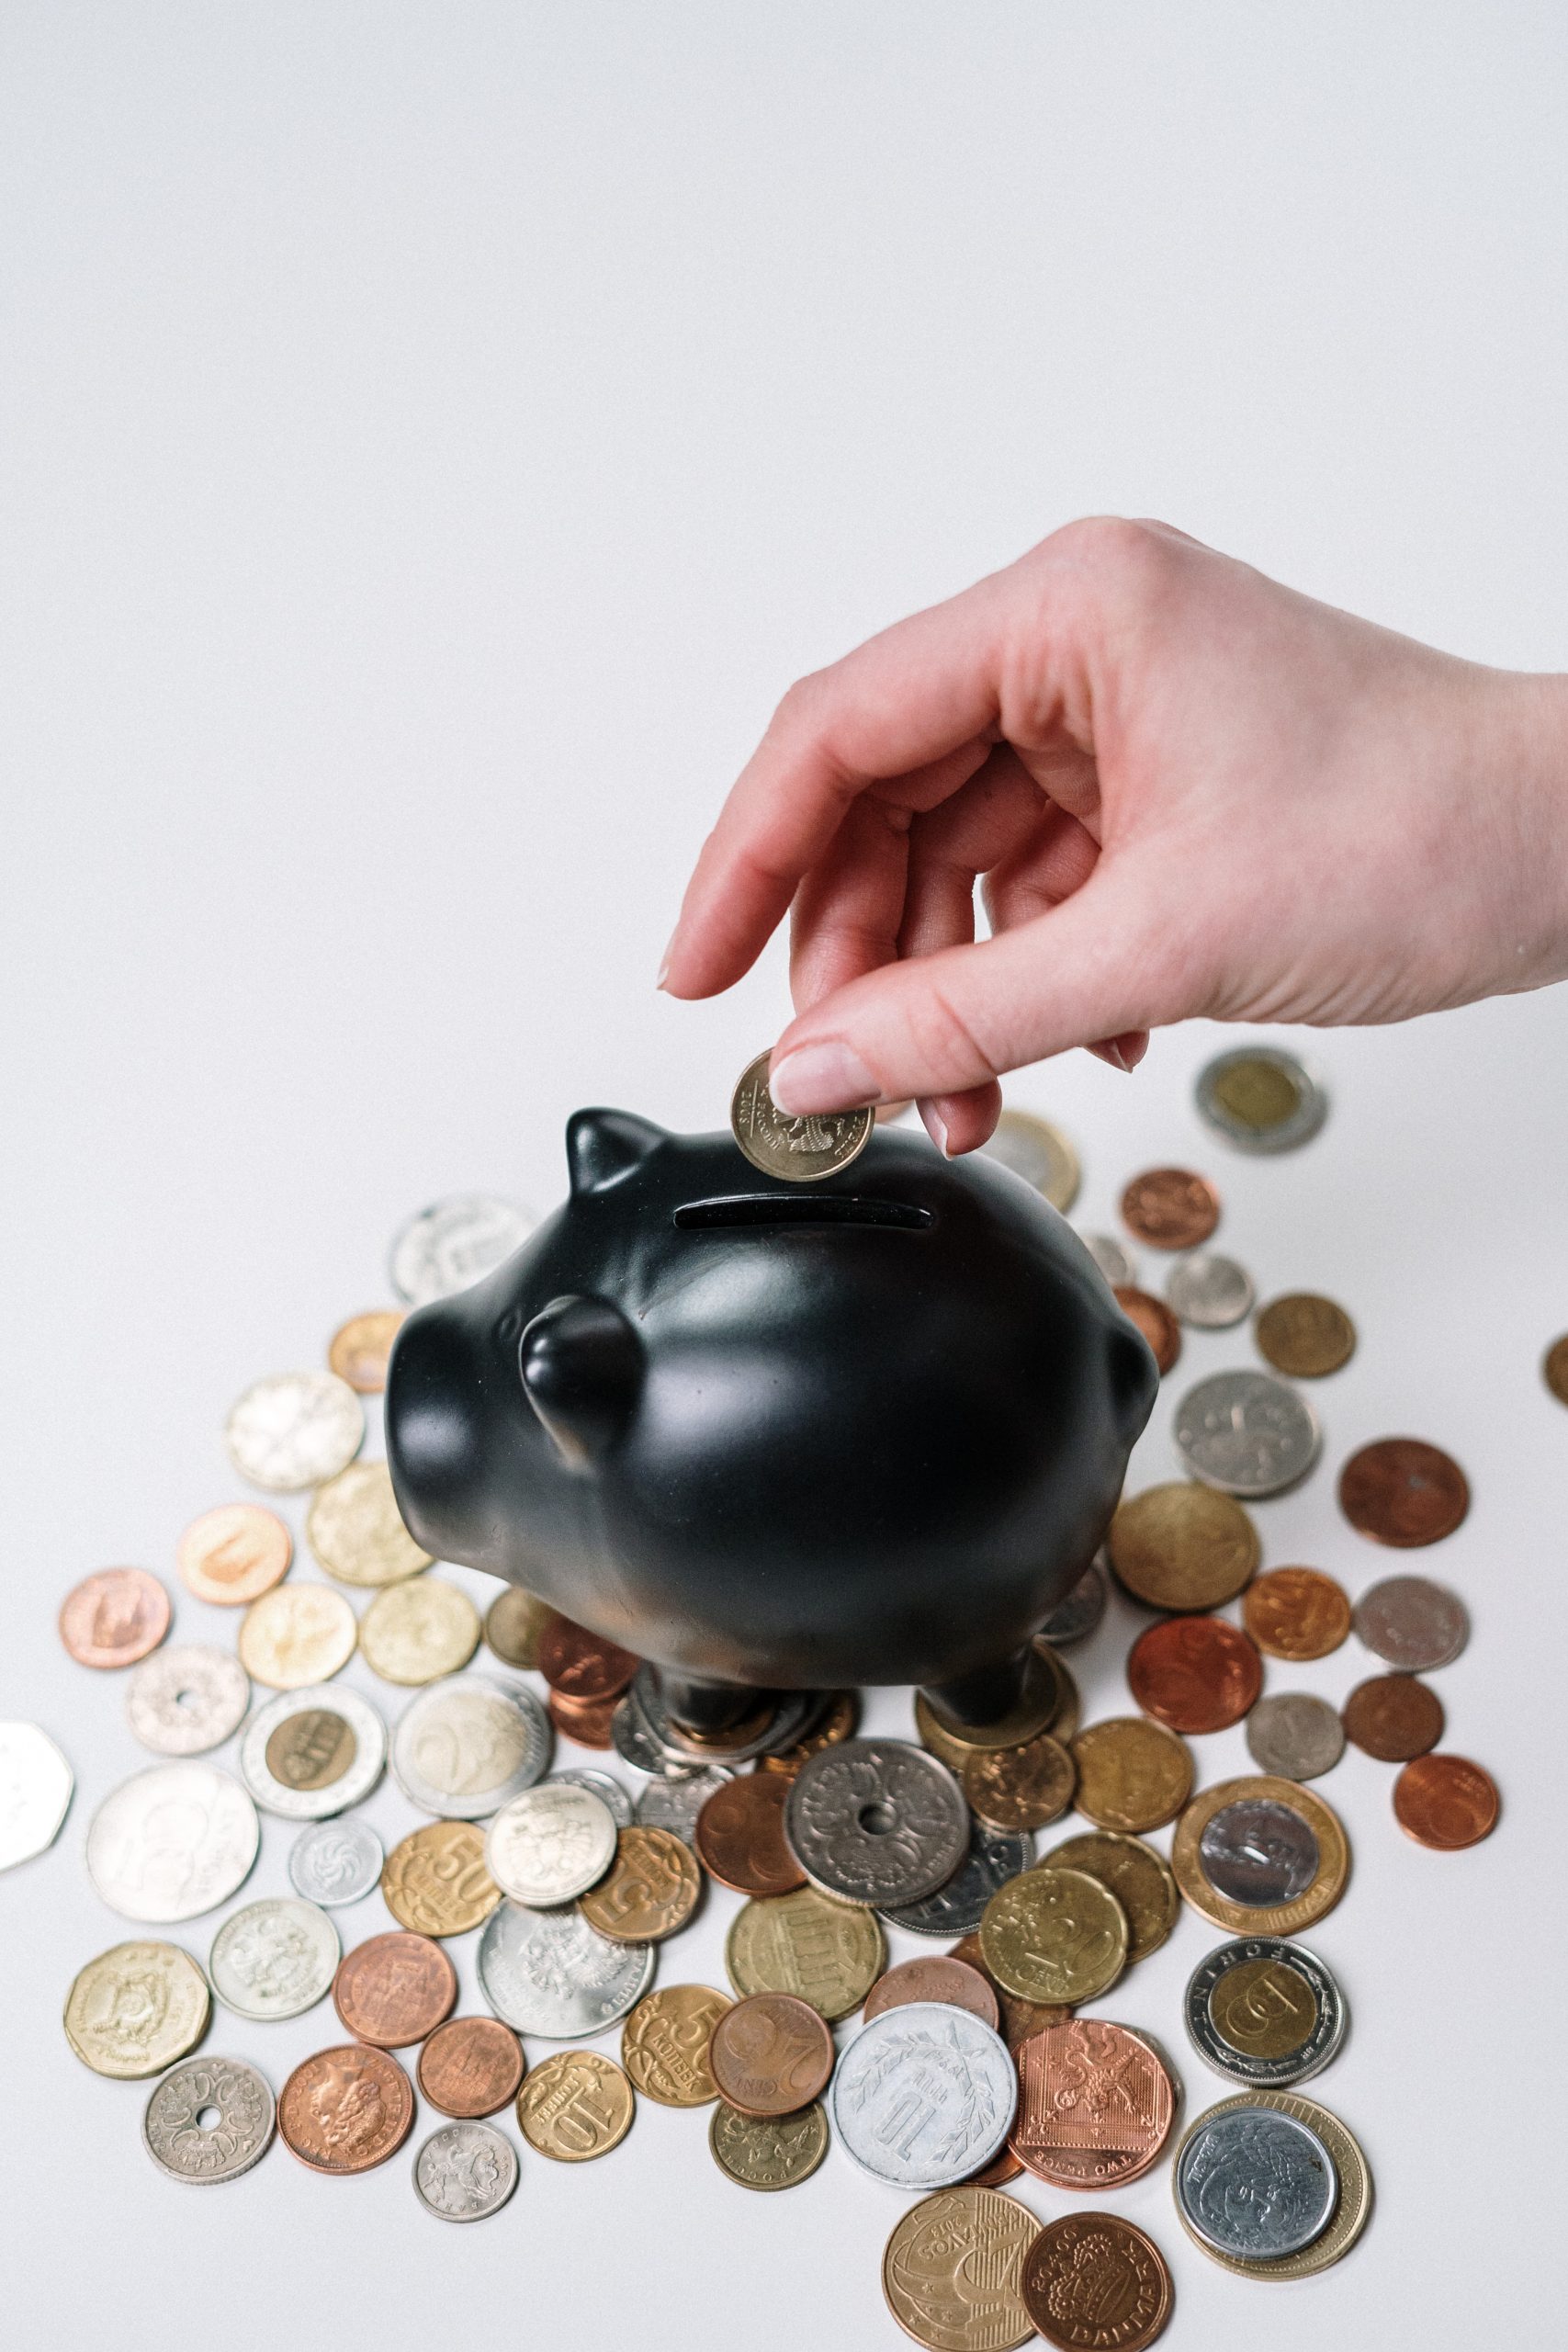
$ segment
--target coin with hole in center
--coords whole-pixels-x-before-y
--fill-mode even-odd
[[[935,1758],[907,1740],[856,1739],[820,1751],[806,1762],[788,1786],[784,1825],[790,1848],[812,1884],[839,1899],[894,1909],[918,1903],[947,1883],[964,1858],[971,1832],[968,1809],[952,1772]]]
[[[142,2139],[148,2154],[166,2177],[184,2183],[208,2185],[236,2179],[260,2162],[272,2143],[277,2114],[271,2088],[258,2070],[243,2060],[205,2054],[185,2060],[162,2079],[152,2093],[143,2115]]]

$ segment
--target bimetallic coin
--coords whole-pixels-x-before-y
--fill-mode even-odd
[[[1230,1494],[1256,1499],[1277,1494],[1298,1483],[1312,1467],[1321,1447],[1321,1430],[1313,1408],[1273,1374],[1240,1371],[1217,1373],[1196,1384],[1179,1403],[1173,1431],[1177,1450],[1193,1477]]]
[[[1138,1834],[1156,1828],[1175,1818],[1188,1800],[1193,1784],[1193,1762],[1182,1739],[1164,1726],[1144,1718],[1112,1718],[1086,1727],[1072,1740],[1071,1750],[1077,1774],[1076,1809],[1101,1828]]]
[[[1274,1153],[1294,1148],[1316,1136],[1326,1115],[1327,1099],[1321,1086],[1296,1057],[1275,1047],[1258,1046],[1231,1049],[1212,1059],[1200,1073],[1195,1091],[1197,1108],[1208,1125],[1242,1150],[1253,1153]]]
[[[834,2133],[854,2161],[874,2177],[897,2188],[953,2188],[992,2162],[1007,2140],[1017,2101],[1017,2077],[1010,2054],[1000,2036],[972,2015],[949,2004],[910,2004],[889,2010],[865,2024],[843,2052],[834,2076],[830,2099]]]
[[[1442,1736],[1445,1722],[1443,1706],[1436,1692],[1411,1674],[1392,1673],[1364,1680],[1350,1692],[1342,1710],[1343,1735],[1366,1753],[1381,1760],[1404,1762],[1429,1752]]]
[[[1250,2279],[1283,2281],[1316,2276],[1340,2259],[1359,2238],[1371,2207],[1371,2179],[1363,2152],[1339,2119],[1321,2105],[1294,2091],[1259,2089],[1240,2095],[1208,2111],[1213,2116],[1241,2109],[1269,2109],[1293,2117],[1314,2132],[1329,2154],[1338,2184],[1337,2198],[1329,2225],[1302,2252],[1275,2259],[1252,2259],[1226,2255],[1201,2240],[1179,2203],[1178,2210],[1190,2237],[1223,2268]]]
[[[977,1752],[965,1762],[961,1778],[963,1792],[976,1820],[988,1828],[1004,1831],[1035,1830],[1058,1818],[1071,1804],[1077,1776],[1070,1752],[1049,1733],[1018,1747]]]
[[[400,1514],[386,1461],[355,1462],[316,1490],[307,1518],[307,1536],[318,1563],[338,1581],[360,1588],[385,1588],[430,1567],[431,1558],[411,1538]]]
[[[709,2046],[716,2029],[732,2005],[728,1996],[708,1986],[682,1984],[648,1995],[626,2018],[621,2042],[622,2064],[636,2090],[660,2104],[681,2108],[699,2106],[718,2098],[718,2089],[709,2060]]]
[[[1180,1356],[1182,1341],[1179,1322],[1168,1306],[1152,1294],[1135,1285],[1116,1285],[1113,1295],[1117,1305],[1143,1337],[1155,1359],[1157,1371],[1162,1378],[1174,1368]]]
[[[43,1852],[53,1843],[67,1812],[74,1784],[72,1768],[62,1751],[39,1726],[25,1721],[0,1722],[0,1870],[14,1867]]]
[[[1102,1831],[1081,1834],[1063,1841],[1045,1857],[1045,1866],[1082,1871],[1107,1886],[1126,1913],[1130,1928],[1129,1966],[1148,1956],[1168,1939],[1180,1913],[1180,1895],[1169,1866],[1156,1849],[1133,1834]]]
[[[208,2029],[211,1996],[203,1972],[184,1950],[164,1941],[131,1941],[114,1946],[87,1963],[73,1980],[64,2010],[64,2030],[73,2052],[94,2071],[112,2079],[133,2080],[158,2075],[194,2048]]]
[[[1103,1618],[1108,1600],[1108,1575],[1103,1557],[1099,1554],[1058,1603],[1039,1629],[1043,1640],[1058,1646],[1076,1643],[1095,1633]]]
[[[254,1864],[259,1843],[259,1823],[250,1796],[229,1774],[205,1763],[177,1762],[143,1770],[120,1784],[100,1805],[88,1829],[85,1861],[96,1890],[110,1908],[131,1919],[162,1925],[186,1919],[216,1907],[236,1891]]]
[[[1169,2072],[1151,2044],[1130,2030],[1106,2020],[1076,2018],[1045,2027],[1016,2050],[1020,2101],[1008,2144],[1025,2167],[1037,2177],[1063,2189],[1100,2188],[1134,2180],[1154,2165],[1169,2135],[1176,2110],[1176,2090]]]
[[[164,2077],[152,2093],[143,2115],[142,2142],[152,2160],[168,2177],[184,2183],[212,2184],[231,2180],[249,2171],[267,2153],[276,2130],[276,2110],[271,2088],[256,2068],[243,2060],[205,2055],[186,2060]]]
[[[1451,1534],[1466,1517],[1470,1500],[1469,1484],[1457,1463],[1439,1448],[1420,1440],[1391,1437],[1359,1449],[1343,1465],[1338,1485],[1338,1505],[1352,1527],[1375,1541],[1398,1548],[1419,1548]]]
[[[1299,1781],[1314,1779],[1331,1770],[1344,1753],[1345,1731],[1338,1713],[1326,1702],[1310,1693],[1280,1693],[1260,1700],[1247,1717],[1246,1736],[1249,1752],[1260,1772]]]
[[[786,1839],[784,1819],[791,1786],[790,1777],[755,1772],[746,1777],[731,1777],[704,1803],[694,1829],[694,1848],[709,1872],[721,1883],[753,1898],[786,1894],[806,1883],[806,1874]],[[652,1796],[661,1784],[654,1783],[648,1793]]]
[[[288,2075],[278,2103],[278,2131],[289,2151],[312,2170],[339,2177],[362,2173],[388,2160],[402,2143],[412,2127],[415,2105],[412,2084],[401,2066],[385,2050],[359,2042],[330,2048],[307,2058]]]
[[[509,1802],[490,1822],[485,1839],[485,1863],[493,1881],[517,1904],[550,1907],[570,1902],[604,1875],[615,1857],[617,1835],[615,1820],[602,1800],[581,1787],[545,1784],[525,1790]]]
[[[457,2000],[457,1976],[450,1959],[435,1941],[414,1932],[388,1932],[368,1939],[344,1955],[332,1985],[333,2003],[345,2028],[359,2040],[383,2049],[404,2047],[423,2040],[449,2015]]]
[[[1351,1611],[1348,1594],[1335,1579],[1307,1566],[1283,1566],[1257,1577],[1242,1597],[1242,1617],[1247,1633],[1266,1655],[1296,1662],[1318,1658],[1339,1648],[1350,1631]]]
[[[296,1840],[289,1854],[288,1873],[297,1893],[307,1900],[327,1907],[345,1905],[360,1900],[378,1884],[384,1860],[382,1845],[375,1831],[360,1821],[326,1821],[308,1826]]]
[[[778,1110],[767,1085],[771,1054],[765,1051],[749,1065],[735,1088],[730,1112],[731,1131],[744,1158],[761,1172],[790,1182],[816,1182],[849,1167],[863,1149],[874,1128],[874,1114],[870,1107],[841,1113],[792,1116]]]
[[[1357,1331],[1348,1316],[1335,1302],[1315,1293],[1287,1294],[1268,1303],[1258,1313],[1254,1332],[1259,1351],[1273,1367],[1289,1377],[1323,1377],[1344,1366],[1355,1351]]]
[[[1136,1237],[1152,1247],[1173,1251],[1192,1250],[1209,1238],[1219,1221],[1220,1203],[1213,1187],[1204,1178],[1190,1170],[1168,1167],[1151,1170],[1134,1179],[1123,1193],[1121,1206],[1122,1219]]]
[[[1039,2231],[1037,2218],[1018,2201],[988,2188],[970,2185],[928,2196],[903,2216],[887,2240],[882,2265],[883,2291],[892,2316],[914,2341],[934,2352],[1012,2352],[1036,2333],[1023,2302],[1019,2280],[1025,2255]]]
[[[405,1687],[425,1684],[454,1673],[466,1665],[478,1646],[480,1632],[479,1615],[465,1592],[443,1579],[426,1575],[379,1589],[359,1623],[359,1646],[367,1665],[384,1679]]]
[[[979,1929],[980,1946],[988,1972],[998,1984],[1025,2000],[1076,2006],[1099,1997],[1117,1981],[1125,1967],[1130,1948],[1130,1926],[1121,1904],[1103,1883],[1082,1871],[1052,1864],[1030,1870],[1001,1887],[988,1903]]]
[[[1251,1908],[1273,1907],[1294,1900],[1314,1883],[1321,1861],[1317,1840],[1310,1825],[1292,1807],[1266,1798],[1246,1798],[1232,1804],[1212,1816],[1201,1835],[1199,1852],[1205,1877],[1223,1897]]]
[[[1342,1826],[1330,1807],[1310,1790],[1284,1778],[1260,1776],[1233,1780],[1205,1791],[1183,1812],[1173,1840],[1172,1865],[1183,1895],[1201,1916],[1233,1932],[1291,1935],[1325,1916],[1339,1899],[1348,1876],[1348,1847]]]
[[[1178,1261],[1167,1279],[1165,1300],[1182,1323],[1195,1329],[1214,1329],[1230,1328],[1243,1320],[1254,1306],[1255,1291],[1251,1277],[1236,1261],[1219,1253],[1195,1252]]]
[[[127,1682],[126,1716],[134,1737],[154,1753],[175,1757],[203,1753],[225,1741],[243,1719],[249,1701],[249,1679],[231,1654],[208,1645],[187,1645],[160,1649],[137,1667]]]
[[[912,1933],[943,1939],[976,1931],[989,1899],[998,1887],[1034,1862],[1034,1839],[1029,1832],[995,1831],[976,1821],[971,1827],[966,1853],[956,1872],[932,1894],[915,1905],[879,1907],[889,1924]]]
[[[488,2218],[502,2208],[515,2190],[519,2176],[518,2156],[508,2140],[490,2124],[474,2120],[458,2120],[441,2126],[423,2142],[415,2157],[412,2176],[416,2194],[426,2210],[444,2221],[463,2223]]]
[[[784,1826],[789,1847],[812,1883],[831,1896],[886,1908],[910,1905],[935,1893],[958,1870],[969,1845],[969,1812],[953,1775],[939,1760],[908,1741],[860,1738],[823,1750],[807,1760],[788,1786]]]
[[[1262,1686],[1262,1663],[1257,1648],[1246,1634],[1221,1618],[1201,1614],[1172,1618],[1149,1627],[1134,1645],[1126,1664],[1128,1685],[1140,1709],[1171,1729],[1183,1734],[1211,1734],[1240,1721],[1255,1704]]]
[[[625,2016],[648,1989],[657,1966],[655,1947],[617,1944],[597,1934],[574,1908],[539,1912],[503,1901],[486,1924],[479,1948],[477,1968],[480,1985],[493,2012],[518,2031],[547,2040],[574,2041],[598,2034]]]
[[[1304,2120],[1270,2106],[1243,2100],[1212,2109],[1190,2127],[1177,2152],[1172,2183],[1181,2217],[1202,2245],[1233,2256],[1253,2260],[1279,2259],[1303,2251],[1323,2233],[1333,2213],[1338,2192],[1337,2174],[1324,2141]]]
[[[886,1941],[877,1916],[868,1910],[832,1900],[809,1887],[785,1895],[746,1903],[731,1923],[725,1947],[726,1969],[735,1991],[742,1996],[771,1989],[795,1994],[818,2009],[830,2024],[857,2009],[886,1964]]]
[[[716,1735],[700,1734],[677,1723],[668,1713],[657,1670],[646,1661],[638,1668],[625,1700],[609,1702],[613,1728],[625,1706],[639,1723],[657,1760],[651,1768],[661,1773],[670,1768],[689,1771],[694,1765],[719,1764],[735,1766],[795,1741],[812,1721],[820,1703],[813,1693],[798,1692],[762,1702],[741,1722]],[[628,1746],[621,1746],[622,1733],[613,1729],[615,1742],[627,1761],[639,1761]],[[564,1702],[552,1692],[552,1705],[558,1707]]]
[[[358,1453],[365,1437],[364,1412],[355,1390],[331,1372],[300,1372],[270,1376],[252,1385],[233,1406],[225,1426],[226,1443],[235,1468],[251,1483],[271,1492],[293,1492],[318,1486],[339,1474]]]
[[[1331,2063],[1344,2039],[1348,2013],[1337,1982],[1324,1962],[1300,1944],[1271,1937],[1242,1937],[1211,1952],[1188,1981],[1183,2017],[1194,2050],[1219,2074],[1250,2086],[1280,2089],[1311,2077]]]
[[[612,1940],[631,1943],[657,1942],[679,1931],[690,1919],[702,1895],[703,1873],[694,1850],[672,1831],[634,1826],[617,1832],[615,1858],[605,1876],[579,1898],[581,1911],[591,1926]]]
[[[168,1592],[148,1570],[120,1566],[98,1572],[79,1582],[67,1595],[58,1617],[62,1645],[77,1662],[103,1671],[136,1663],[158,1646],[168,1632],[172,1613]]]
[[[513,2030],[492,2017],[451,2018],[434,2031],[423,2044],[416,2070],[420,2091],[441,2113],[462,2120],[488,2117],[514,2100],[523,2081],[525,2063],[521,2046]]]
[[[550,1757],[551,1738],[547,1718],[533,1693],[522,1685],[505,1684],[480,1674],[466,1674],[445,1681],[412,1701],[398,1720],[391,1744],[391,1771],[406,1797],[420,1809],[444,1818],[479,1819],[493,1814],[538,1781]]]
[[[405,1317],[400,1310],[373,1310],[355,1316],[341,1326],[333,1335],[328,1349],[329,1369],[359,1394],[375,1394],[384,1391],[389,1356]]]
[[[1118,1238],[1100,1232],[1083,1232],[1078,1236],[1108,1284],[1112,1288],[1135,1286],[1138,1282],[1138,1262]]]
[[[968,2010],[995,2030],[1000,2030],[998,1991],[980,1969],[953,1955],[922,1955],[886,1970],[873,1987],[863,2005],[866,2021],[886,2009],[914,2002],[947,2002]]]
[[[183,1581],[195,1597],[219,1606],[246,1605],[280,1581],[290,1565],[294,1540],[286,1523],[273,1511],[253,1502],[217,1507],[201,1515],[182,1532],[176,1550],[176,1566]]]
[[[248,1607],[239,1631],[237,1645],[240,1660],[253,1679],[273,1689],[290,1690],[326,1681],[338,1672],[354,1653],[359,1629],[346,1599],[324,1585],[292,1584],[268,1590]]]
[[[799,2185],[818,2170],[827,2152],[829,2138],[826,2113],[818,2102],[793,2114],[762,2118],[744,2115],[720,2099],[716,2105],[709,2130],[709,2148],[719,2169],[739,2186],[766,2193]]]
[[[551,2055],[531,2072],[517,2098],[516,2114],[524,2136],[536,2152],[557,2162],[588,2162],[606,2154],[624,2140],[635,2117],[635,2097],[624,2071],[609,2059],[591,2051],[565,2051]]]
[[[625,1827],[633,1817],[640,1826],[668,1829],[694,1848],[697,1821],[709,1797],[736,1781],[737,1776],[726,1767],[712,1767],[650,1781],[639,1794],[633,1808],[619,1782],[614,1784],[626,1808],[625,1820],[617,1815],[618,1826]]]
[[[1489,1773],[1472,1760],[1453,1754],[1433,1753],[1417,1758],[1404,1766],[1393,1786],[1393,1809],[1399,1824],[1417,1843],[1440,1850],[1456,1850],[1477,1843],[1494,1829],[1500,1812],[1499,1792]]]
[[[502,1897],[484,1865],[484,1835],[477,1824],[466,1821],[439,1821],[427,1824],[402,1839],[387,1858],[380,1884],[388,1908],[402,1928],[437,1939],[468,1932],[485,1922]]]
[[[241,1772],[254,1800],[266,1811],[292,1820],[322,1819],[355,1805],[378,1784],[388,1751],[386,1727],[376,1708],[346,1688],[322,1685],[288,1691],[260,1708],[247,1725],[238,1753]]]
[[[1438,1668],[1451,1662],[1463,1650],[1469,1635],[1469,1618],[1463,1603],[1455,1592],[1424,1577],[1411,1575],[1388,1577],[1369,1589],[1355,1604],[1353,1623],[1362,1643],[1400,1672],[1413,1673]]]
[[[467,1289],[509,1259],[533,1231],[535,1220],[523,1209],[493,1195],[468,1194],[447,1197],[419,1212],[400,1228],[392,1244],[389,1261],[392,1290],[411,1306],[423,1306]]]
[[[1020,2275],[1020,2288],[1029,2318],[1044,2340],[1061,2352],[1144,2352],[1165,2330],[1173,2304],[1170,2273],[1153,2240],[1118,2214],[1097,2212],[1072,2213],[1046,2224],[1028,2245]]]
[[[1008,1107],[1000,1112],[995,1132],[980,1148],[983,1153],[1022,1179],[1061,1213],[1070,1208],[1082,1182],[1080,1162],[1074,1148],[1059,1129],[1037,1115]]]
[[[275,2020],[297,2017],[326,1996],[337,1969],[341,1951],[336,1929],[323,1910],[301,1898],[272,1898],[251,1903],[227,1919],[215,1936],[209,1958],[209,1975],[219,1998],[235,2014],[252,2020]]]
[[[1202,1485],[1171,1481],[1148,1488],[1118,1506],[1106,1544],[1110,1563],[1120,1582],[1134,1598],[1155,1609],[1177,1611],[1204,1611],[1219,1607],[1243,1591],[1259,1565],[1262,1548],[1255,1526],[1239,1501]]]
[[[531,1669],[537,1667],[539,1639],[556,1613],[549,1605],[520,1588],[508,1586],[491,1605],[484,1621],[484,1636],[487,1645],[502,1663],[516,1668]]]

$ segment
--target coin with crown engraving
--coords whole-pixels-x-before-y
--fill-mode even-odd
[[[142,2125],[143,2144],[154,2163],[171,2178],[189,2184],[217,2184],[242,2177],[264,2157],[272,2143],[277,2116],[272,2090],[257,2068],[243,2060],[205,2054],[185,2060],[158,2083],[148,2100]]]
[[[376,1709],[355,1692],[336,1684],[290,1690],[258,1709],[246,1726],[239,1751],[240,1770],[254,1800],[266,1811],[292,1820],[321,1819],[347,1810],[367,1796],[380,1779],[387,1752],[386,1725]]]
[[[1145,2233],[1119,2215],[1101,2211],[1078,2211],[1046,2223],[1026,2249],[1019,2283],[1028,2315],[1045,2342],[1064,2352],[1143,2352],[1165,2331],[1174,2301],[1171,2275],[1157,2247]]]
[[[464,2224],[489,2217],[503,2207],[516,2188],[519,2177],[519,2160],[509,2140],[488,2123],[466,2119],[440,2126],[422,2144],[413,2162],[413,2184],[421,2204],[439,2219]]]
[[[217,1996],[234,2014],[252,2020],[285,2019],[299,2015],[327,1995],[340,1961],[338,1933],[324,1910],[298,1897],[269,1897],[249,1904],[225,1920],[213,1939],[207,1971]]]
[[[537,1910],[505,1901],[492,1914],[482,1933],[476,1963],[479,1982],[491,2008],[515,2030],[547,2040],[571,2041],[595,2036],[625,2016],[640,1999],[652,1981],[657,1958],[655,1946],[617,1943],[599,1935],[574,1908]]]
[[[1006,2143],[1017,2104],[1018,2082],[1012,2058],[1002,2038],[975,2015],[947,2003],[912,2003],[885,2011],[865,2024],[840,2056],[832,2082],[831,2108],[834,2134],[854,2161],[874,2177],[896,2188],[953,2188],[987,2165]]]
[[[790,1848],[813,1884],[838,1898],[893,1909],[919,1902],[946,1883],[965,1858],[971,1824],[963,1793],[948,1768],[909,1741],[862,1738],[825,1749],[807,1760],[789,1786],[784,1826]]]
[[[971,1825],[966,1852],[955,1871],[931,1894],[915,1904],[879,1907],[889,1924],[911,1933],[936,1938],[958,1937],[976,1931],[989,1898],[1001,1885],[1034,1862],[1035,1845],[1032,1834],[1026,1831],[998,1831],[976,1820]]]
[[[745,1159],[761,1172],[790,1182],[814,1182],[847,1168],[860,1156],[874,1129],[874,1113],[870,1107],[840,1113],[795,1116],[783,1113],[773,1102],[768,1083],[771,1051],[755,1057],[738,1081],[731,1102],[730,1124],[735,1139]]]

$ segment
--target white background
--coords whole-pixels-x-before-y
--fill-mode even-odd
[[[137,2144],[141,2093],[83,2070],[57,2023],[73,1970],[120,1934],[80,1863],[90,1810],[138,1762],[117,1681],[73,1667],[52,1626],[65,1588],[112,1561],[171,1571],[180,1526],[237,1489],[219,1434],[231,1398],[258,1374],[317,1361],[336,1321],[383,1298],[385,1243],[407,1211],[462,1186],[556,1199],[565,1114],[600,1099],[690,1126],[721,1124],[733,1076],[785,1016],[778,960],[715,1006],[679,1008],[651,988],[683,876],[721,793],[790,678],[1087,510],[1156,513],[1318,594],[1483,659],[1560,668],[1568,620],[1564,153],[1568,21],[1554,6],[36,6],[1,15],[6,714],[3,1713],[42,1720],[74,1759],[80,1790],[56,1850],[0,1882],[0,2180],[6,2331],[25,2345],[399,2344],[890,2345],[877,2264],[901,2205],[839,2155],[788,2198],[749,2198],[710,2167],[702,2117],[644,2107],[623,2151],[581,2171],[525,2157],[514,2205],[479,2230],[443,2229],[413,2204],[406,2155],[356,2182],[318,2180],[279,2148],[242,2185],[201,2195],[164,2183]],[[1473,1645],[1439,1680],[1454,1745],[1496,1770],[1507,1810],[1491,1844],[1458,1858],[1417,1851],[1392,1823],[1388,1770],[1352,1757],[1323,1785],[1354,1838],[1351,1891],[1313,1938],[1348,1988],[1352,2038],[1316,2089],[1359,2132],[1377,2170],[1379,2210],[1360,2250],[1316,2284],[1275,2290],[1229,2278],[1187,2246],[1162,2169],[1113,2201],[1156,2234],[1178,2278],[1178,2345],[1451,2346],[1538,2335],[1560,2232],[1563,1415],[1539,1382],[1540,1351],[1568,1320],[1560,996],[1312,1045],[1335,1100],[1322,1141],[1283,1163],[1235,1160],[1195,1124],[1190,1080],[1213,1034],[1163,1036],[1133,1081],[1079,1057],[1012,1083],[1079,1140],[1092,1224],[1140,1164],[1191,1159],[1225,1191],[1224,1238],[1269,1290],[1320,1283],[1353,1311],[1361,1351],[1321,1393],[1326,1461],[1302,1493],[1259,1510],[1269,1561],[1313,1560],[1359,1589],[1392,1565],[1337,1521],[1332,1472],[1352,1445],[1399,1430],[1450,1445],[1474,1482],[1470,1521],[1429,1563],[1470,1599]],[[1161,2035],[1186,2073],[1190,2113],[1227,2091],[1182,2045],[1179,1987],[1215,1936],[1194,1918],[1102,2007]],[[282,2075],[334,2032],[330,2009],[271,2030],[220,2017],[211,2039]],[[1119,1711],[1130,1611],[1079,1661],[1090,1714]],[[661,1967],[716,1980],[726,1896]],[[1354,1647],[1269,1681],[1342,1694],[1370,1664]],[[1134,1487],[1170,1474],[1168,1395],[1133,1466]],[[249,1894],[282,1891],[289,1829],[270,1820]],[[1250,1358],[1246,1333],[1191,1342],[1179,1375]],[[1239,1732],[1198,1744],[1203,1780],[1247,1768]],[[229,1639],[233,1623],[179,1596],[178,1636]],[[378,1896],[341,1917],[354,1939],[386,1924]],[[385,1789],[370,1810],[389,1836],[414,1819]],[[204,1957],[213,1920],[174,1933]]]

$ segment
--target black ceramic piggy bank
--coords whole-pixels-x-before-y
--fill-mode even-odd
[[[389,1461],[402,1517],[426,1551],[515,1581],[660,1668],[670,1713],[689,1724],[721,1723],[751,1691],[900,1682],[925,1684],[970,1722],[1001,1713],[1029,1635],[1082,1570],[1102,1535],[1158,1385],[1154,1361],[1068,1225],[1018,1177],[979,1157],[947,1163],[920,1135],[878,1131],[854,1165],[809,1187],[760,1178],[728,1134],[677,1136],[626,1113],[587,1109],[568,1124],[570,1197],[508,1263],[469,1290],[411,1315],[394,1348],[386,1396]]]

